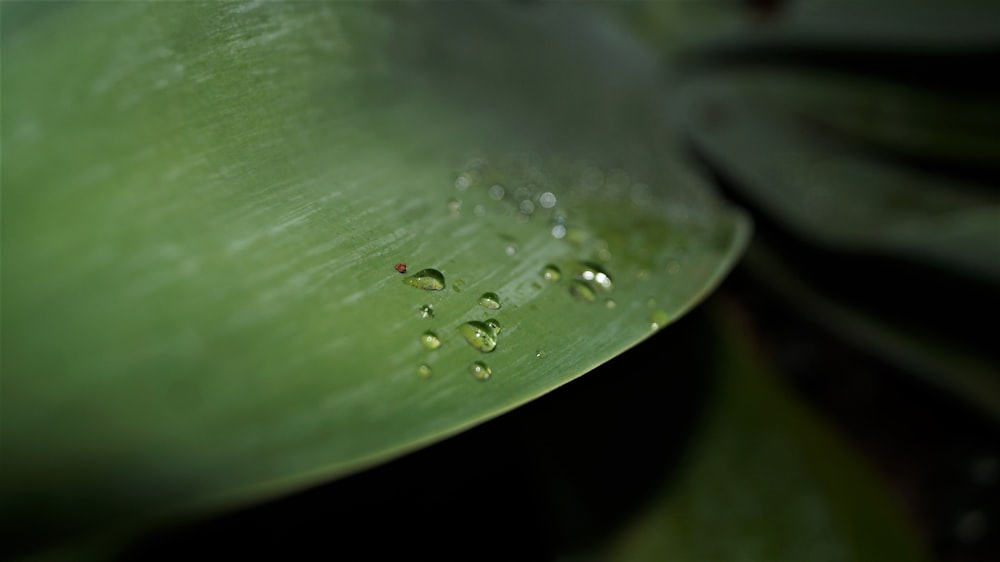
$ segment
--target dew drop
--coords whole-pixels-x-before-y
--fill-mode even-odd
[[[660,310],[655,310],[650,315],[650,326],[651,330],[656,330],[666,325],[669,321],[669,317],[664,311]]]
[[[425,348],[433,350],[439,348],[441,345],[441,341],[439,337],[432,331],[427,331],[420,335],[420,339],[421,343]]]
[[[549,264],[544,267],[542,271],[542,277],[547,281],[554,282],[558,281],[561,277],[561,271],[556,265]]]
[[[578,280],[574,280],[569,287],[570,294],[582,302],[591,303],[595,302],[597,297],[593,289],[585,282]]]
[[[566,235],[566,229],[564,225],[558,224],[552,227],[551,232],[552,236],[557,239],[563,239]]]
[[[548,209],[554,207],[556,203],[556,196],[551,192],[544,192],[539,197],[539,204],[544,208]]]
[[[605,291],[611,291],[613,288],[613,283],[610,276],[602,267],[592,263],[586,262],[578,262],[574,267],[575,278],[595,285]]]
[[[490,292],[486,292],[481,295],[479,299],[479,305],[483,307],[488,309],[495,310],[501,308],[501,302],[499,297],[496,293]]]
[[[544,350],[540,349],[536,351],[535,357],[541,359],[545,358],[547,354]]]
[[[471,176],[467,173],[463,173],[456,177],[454,181],[454,187],[459,190],[462,191],[466,190],[471,184]]]
[[[458,331],[472,347],[484,353],[492,352],[497,347],[497,333],[495,329],[483,322],[475,321],[470,321],[459,326]]]
[[[500,183],[492,185],[489,189],[489,196],[494,200],[498,201],[503,199],[505,195],[505,189]]]
[[[420,314],[421,318],[433,318],[435,314],[434,309],[431,305],[425,304],[418,309]]]
[[[482,217],[486,215],[486,208],[482,205],[476,205],[473,210],[474,215],[478,217]]]
[[[612,299],[609,298],[605,300],[605,307],[609,309],[614,309],[617,305],[616,301]]]
[[[482,381],[488,380],[492,374],[491,370],[485,363],[477,361],[470,364],[469,371],[475,379]]]
[[[425,269],[417,272],[413,275],[403,279],[403,283],[416,288],[426,290],[441,290],[445,288],[445,279],[442,273],[435,269]]]
[[[421,364],[417,369],[417,373],[421,378],[425,379],[429,378],[432,374],[432,370],[430,366],[426,364]]]
[[[511,243],[511,244],[506,245],[505,250],[504,250],[506,255],[509,256],[514,256],[517,252],[517,247],[516,245]]]
[[[452,216],[456,216],[460,214],[462,205],[461,201],[455,198],[450,198],[447,202],[447,208],[449,212]]]
[[[485,323],[493,332],[495,336],[499,335],[501,331],[501,326],[499,322],[494,318],[490,318],[485,321]]]

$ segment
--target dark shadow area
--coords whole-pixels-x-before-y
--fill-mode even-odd
[[[950,562],[988,562],[1000,554],[1000,533],[996,532],[1000,516],[1000,428],[957,398],[831,336],[741,267],[730,280],[754,319],[762,341],[778,367],[801,395],[834,423],[878,470],[937,559]]]
[[[552,560],[567,552],[584,550],[616,532],[632,512],[661,486],[688,445],[710,385],[707,345],[713,343],[705,317],[697,312],[576,381],[507,414],[440,443],[362,473],[274,501],[201,522],[165,530],[134,543],[118,560],[134,561],[223,558],[284,559],[335,551],[366,559],[415,558],[462,560]]]

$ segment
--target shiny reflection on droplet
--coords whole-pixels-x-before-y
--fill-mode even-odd
[[[476,361],[469,365],[469,371],[476,380],[485,381],[491,377],[492,373],[491,369],[484,362]]]
[[[557,200],[555,195],[551,192],[543,192],[539,197],[539,204],[544,208],[549,209],[555,206]]]
[[[566,235],[566,230],[565,226],[561,224],[558,224],[552,227],[551,232],[552,236],[557,239],[563,239]]]
[[[609,299],[605,299],[605,307],[609,309],[614,309],[617,305],[616,301],[612,299],[608,298]]]
[[[537,349],[535,356],[540,359],[545,358],[547,354],[544,350],[540,349],[538,351]]]
[[[421,318],[434,318],[434,307],[428,304],[425,304],[418,309],[420,314]]]
[[[422,364],[418,367],[417,372],[420,378],[426,379],[432,376],[432,370],[430,366],[426,364]]]
[[[660,310],[656,310],[650,314],[650,326],[651,330],[657,330],[667,325],[669,321],[669,317],[664,311]]]
[[[543,279],[550,282],[554,282],[558,281],[561,277],[561,270],[556,266],[552,264],[548,264],[543,268],[542,273]]]

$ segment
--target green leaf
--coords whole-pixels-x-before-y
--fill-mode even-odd
[[[296,3],[71,3],[37,13],[6,1],[3,5],[4,348],[2,521],[16,553],[91,533],[147,524],[152,518],[234,505],[297,489],[370,466],[460,431],[550,391],[625,350],[689,309],[715,286],[742,250],[750,230],[743,215],[725,206],[672,156],[677,149],[666,136],[654,58],[604,20],[579,7],[432,6]],[[466,343],[459,326],[491,318],[502,325],[495,351],[484,354]],[[410,274],[429,267],[442,272],[445,288],[434,292],[407,285],[393,266],[405,261]],[[481,383],[468,371],[475,360],[487,363],[493,376]],[[479,306],[479,296],[489,290],[500,297],[497,311]],[[438,350],[421,345],[428,329],[442,341]],[[549,263],[562,270],[558,282],[542,278]],[[423,305],[433,306],[433,318],[420,317]]]
[[[741,310],[731,304],[715,310],[722,337],[718,379],[713,404],[692,453],[676,479],[609,543],[600,559],[616,560],[924,560],[925,556],[877,478],[826,424],[784,389],[752,343],[750,328],[742,323]]]
[[[817,72],[801,73],[764,67],[718,72],[690,80],[682,90],[678,113],[697,147],[712,164],[734,178],[736,186],[768,215],[803,238],[838,249],[861,253],[902,256],[996,281],[1000,279],[1000,199],[981,186],[959,177],[935,174],[864,153],[865,145],[844,143],[830,131],[835,126],[855,138],[898,145],[905,139],[917,153],[953,151],[975,160],[996,147],[996,139],[977,129],[963,129],[961,124],[975,122],[974,115],[995,120],[995,113],[981,112],[985,107],[973,104],[967,109],[954,109],[956,119],[934,125],[930,116],[914,122],[910,117],[936,113],[949,106],[945,100],[902,91],[871,80]],[[882,112],[889,117],[860,120],[856,105],[863,98],[872,106],[896,108]],[[918,129],[921,135],[904,132]],[[802,116],[817,116],[810,122]]]

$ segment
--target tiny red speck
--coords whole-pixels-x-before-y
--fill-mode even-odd
[[[395,265],[395,269],[400,273],[406,273],[407,267],[405,263],[398,263]]]

